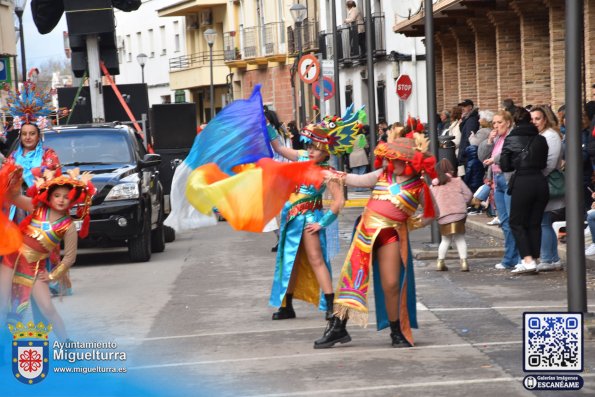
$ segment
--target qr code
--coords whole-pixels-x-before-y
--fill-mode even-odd
[[[582,313],[524,313],[524,371],[583,371],[583,336]]]

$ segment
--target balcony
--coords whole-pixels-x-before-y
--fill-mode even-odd
[[[319,52],[319,38],[318,33],[319,25],[318,21],[306,19],[302,24],[301,32],[302,52]],[[294,25],[287,28],[288,50],[290,56],[296,56],[298,52],[298,35],[300,32],[295,31],[295,25]]]
[[[226,65],[230,67],[243,68],[247,67],[247,63],[245,59],[242,59],[242,55],[240,50],[236,43],[236,34],[235,30],[230,32],[224,32],[224,61]]]
[[[337,55],[339,60],[344,66],[348,66],[362,64],[366,62],[366,41],[365,20],[363,24],[354,23],[337,27],[338,41]],[[386,46],[384,25],[385,21],[384,13],[376,13],[372,15],[372,54],[375,59],[386,56]],[[331,36],[328,36],[327,43],[329,40],[332,44]]]
[[[250,64],[265,65],[269,62],[285,62],[287,58],[286,49],[286,42],[285,31],[283,22],[272,22],[260,26],[246,27],[241,30],[240,41],[242,44],[242,51],[237,50],[235,56]],[[229,58],[233,54],[229,52]],[[229,63],[226,57],[226,62]]]
[[[181,89],[187,89],[210,85],[210,55],[208,51],[172,58],[169,60],[170,84],[172,90]],[[226,77],[229,71],[224,61],[224,51],[213,51],[213,85],[222,85],[226,84]]]

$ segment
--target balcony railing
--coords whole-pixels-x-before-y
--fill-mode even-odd
[[[291,26],[287,28],[288,48],[289,55],[296,55],[298,51],[298,39],[297,34],[301,33],[302,47],[303,52],[317,51],[319,48],[319,40],[318,33],[319,25],[318,21],[305,19],[299,32],[296,31],[295,26]]]
[[[285,31],[283,22],[275,22],[271,23],[264,24],[264,54],[267,56],[271,56],[280,54],[284,54],[286,50],[286,42]]]
[[[235,37],[237,32],[233,32],[224,32],[224,62],[228,62],[241,59],[241,53],[238,47],[236,47]]]
[[[203,52],[195,53],[178,57],[172,58],[169,61],[169,68],[170,72],[178,71],[196,67],[206,66],[210,66],[210,54],[208,50]],[[213,62],[221,63],[224,59],[224,51],[213,51]]]
[[[363,63],[366,58],[366,38],[365,23],[357,24],[355,22],[349,25],[344,25],[337,27],[338,41],[337,55],[339,60],[344,64]],[[386,55],[385,33],[384,28],[385,18],[383,13],[377,13],[372,15],[372,52],[374,57],[382,57]]]
[[[274,22],[263,25],[243,28],[241,32],[241,40],[243,44],[242,53],[242,58],[247,59],[269,57],[273,57],[277,55],[286,56],[286,35],[283,22]]]

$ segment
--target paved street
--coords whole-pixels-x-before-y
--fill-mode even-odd
[[[224,221],[217,226],[178,236],[177,240],[146,264],[128,264],[125,251],[81,254],[73,274],[75,294],[56,302],[75,338],[90,338],[89,332],[104,340],[108,334],[129,352],[128,372],[138,374],[168,387],[182,388],[172,395],[263,396],[336,396],[350,394],[372,396],[500,396],[560,395],[555,393],[527,392],[522,385],[522,312],[527,311],[564,311],[566,307],[566,272],[516,276],[493,269],[500,257],[484,257],[501,252],[502,241],[497,237],[472,230],[468,231],[469,250],[483,256],[470,260],[471,273],[460,273],[455,259],[446,262],[451,268],[449,272],[435,272],[433,259],[419,259],[415,261],[420,329],[414,331],[416,347],[409,349],[392,349],[387,329],[377,333],[373,320],[367,329],[348,325],[353,342],[326,350],[313,350],[313,341],[321,336],[325,325],[323,314],[300,302],[296,303],[297,319],[274,322],[269,319],[274,309],[267,306],[274,263],[274,235],[233,232]],[[595,391],[595,341],[585,343],[585,386],[581,392],[567,392],[563,395],[593,395]],[[333,262],[333,272],[337,276],[347,249],[350,228],[360,209],[347,207],[340,218],[342,251]],[[429,228],[412,233],[412,246],[419,258],[428,257]],[[588,274],[590,311],[595,311],[595,269],[591,267]],[[469,221],[479,224],[488,220],[482,216]],[[76,335],[84,328],[85,335]]]

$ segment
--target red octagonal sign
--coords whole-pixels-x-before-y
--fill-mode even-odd
[[[404,101],[408,99],[411,94],[412,90],[412,82],[409,76],[404,74],[399,77],[396,82],[396,92],[399,98]]]

